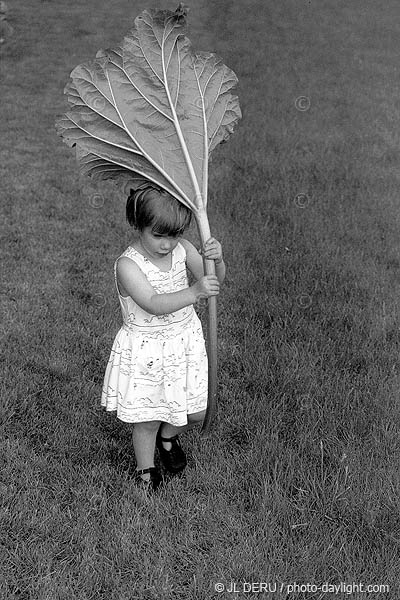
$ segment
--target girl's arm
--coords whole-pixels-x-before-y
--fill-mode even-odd
[[[195,303],[200,299],[219,294],[219,283],[216,276],[203,276],[193,285],[188,288],[176,292],[159,294],[152,286],[136,263],[127,257],[122,257],[118,259],[116,268],[117,276],[117,282],[140,307],[151,314],[160,315],[170,313]]]
[[[215,261],[216,275],[220,283],[224,282],[226,271],[225,263],[223,261],[221,244],[214,238],[210,238],[204,245],[203,252],[204,257]],[[203,258],[194,246],[187,239],[180,239],[180,242],[184,247],[186,251],[186,260],[188,269],[190,270],[196,280],[199,280],[204,274]]]

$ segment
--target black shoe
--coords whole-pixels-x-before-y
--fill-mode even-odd
[[[160,454],[160,458],[166,470],[172,473],[176,474],[184,470],[187,464],[186,456],[181,446],[177,435],[170,438],[163,438],[159,430],[156,440],[156,444]],[[171,443],[171,449],[167,451],[164,447],[162,442],[167,442]]]
[[[147,491],[155,491],[161,484],[163,480],[161,475],[159,471],[154,467],[142,469],[136,471],[135,476],[136,481],[141,487]],[[148,473],[150,474],[150,477],[147,481],[140,476]]]

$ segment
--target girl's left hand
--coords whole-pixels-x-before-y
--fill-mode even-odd
[[[201,253],[206,259],[211,260],[215,260],[217,264],[222,262],[223,258],[222,251],[222,247],[220,243],[216,239],[211,237],[206,241],[204,245]]]

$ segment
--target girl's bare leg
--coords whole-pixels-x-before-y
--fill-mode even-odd
[[[135,423],[132,436],[135,455],[137,466],[137,470],[145,469],[150,467],[154,467],[154,461],[155,445],[157,432],[160,426],[160,421],[152,421],[148,422]],[[147,474],[143,475],[143,479],[151,477]]]
[[[199,424],[201,424],[204,419],[205,415],[205,411],[199,411],[201,412],[190,414],[188,416],[188,424],[180,427],[174,426],[170,424],[165,422],[161,424],[160,433],[163,438],[170,438],[180,434],[190,429]],[[162,443],[165,450],[171,450],[171,442],[163,442]]]

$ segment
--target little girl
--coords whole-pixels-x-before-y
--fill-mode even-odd
[[[138,239],[115,261],[114,274],[124,322],[115,339],[105,374],[101,403],[108,411],[117,411],[117,418],[133,425],[133,443],[137,466],[136,479],[147,489],[156,489],[163,479],[154,465],[154,453],[157,445],[163,466],[171,473],[178,473],[186,467],[186,457],[177,436],[193,425],[203,421],[207,404],[208,372],[207,357],[201,323],[192,305],[200,299],[218,295],[220,283],[224,280],[225,270],[220,243],[212,237],[205,243],[202,253],[204,257],[215,261],[217,276],[204,276],[202,257],[192,244],[180,237],[190,223],[191,211],[164,191],[149,186],[144,189],[132,192],[127,201],[126,213],[128,222],[138,231]],[[189,287],[186,266],[197,281]]]

